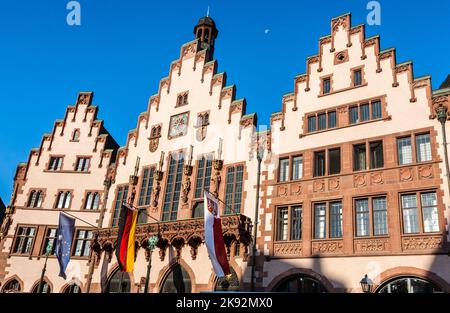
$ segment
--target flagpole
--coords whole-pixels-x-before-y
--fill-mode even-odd
[[[38,288],[37,293],[42,293],[42,290],[44,278],[46,270],[47,263],[49,255],[52,249],[53,244],[51,244],[51,241],[49,241],[46,248],[46,255],[45,260],[40,279]],[[56,234],[57,236],[57,231]]]

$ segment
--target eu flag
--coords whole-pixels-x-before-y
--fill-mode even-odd
[[[75,229],[75,219],[72,218],[64,214],[60,213],[59,220],[59,224],[57,232],[57,239],[55,249],[55,254],[58,260],[60,267],[60,272],[59,276],[66,279],[65,271],[68,264],[70,260],[72,240],[73,240]]]

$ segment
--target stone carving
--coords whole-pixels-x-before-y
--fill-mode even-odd
[[[339,254],[343,253],[343,241],[321,241],[319,242],[313,242],[312,245],[312,254]]]
[[[314,180],[313,187],[313,191],[316,192],[321,192],[325,191],[325,181],[323,180],[316,180],[315,182]]]
[[[390,244],[389,239],[363,239],[359,240],[355,240],[354,245],[355,252],[360,253],[367,253],[386,252],[390,251]]]
[[[401,182],[412,181],[413,179],[413,172],[412,168],[401,168],[399,172],[400,176],[400,180]]]
[[[189,165],[185,165],[183,169],[184,174],[185,176],[184,181],[182,187],[182,199],[183,203],[187,203],[188,201],[188,196],[191,189],[191,183],[190,176],[192,175],[193,167]]]
[[[87,93],[80,93],[78,99],[77,104],[80,105],[88,105],[90,102],[91,95]]]
[[[158,170],[155,173],[154,183],[155,185],[153,189],[153,198],[152,205],[154,209],[155,210],[156,210],[158,206],[159,198],[161,190],[161,181],[164,173]]]
[[[332,178],[328,180],[328,188],[330,191],[333,190],[339,190],[340,188],[340,179],[338,178]]]
[[[332,21],[332,29],[333,33],[337,32],[340,26],[341,26],[345,29],[347,29],[349,26],[348,16],[344,16],[337,18]]]
[[[150,141],[149,149],[151,152],[155,152],[158,148],[159,143],[159,139],[161,136],[161,125],[156,125],[158,126],[153,126],[151,130],[151,135],[149,139]]]
[[[275,243],[274,246],[274,255],[277,256],[298,256],[302,255],[302,242],[295,242],[290,243]]]
[[[212,194],[217,198],[219,194],[221,179],[221,171],[223,167],[223,161],[221,160],[214,160],[213,163],[213,167],[216,172],[212,179],[213,185],[213,189]]]
[[[281,185],[283,186],[278,186],[278,190],[277,195],[280,197],[286,197],[288,194],[288,186],[286,185]]]
[[[402,244],[403,250],[419,250],[438,249],[442,249],[444,245],[444,242],[442,237],[438,236],[433,236],[431,237],[413,237],[403,238],[402,240]]]
[[[429,179],[433,178],[433,169],[431,165],[428,165],[424,166],[420,166],[418,169],[419,174],[419,178],[424,179]]]
[[[354,175],[354,187],[362,187],[366,186],[366,178],[365,174],[356,174],[358,175]]]
[[[296,184],[298,185],[293,185],[291,189],[291,194],[294,195],[301,195],[302,193],[302,185],[300,184]]]
[[[371,184],[374,185],[380,185],[384,183],[382,173],[380,172],[376,172],[378,173],[372,173],[371,176]]]

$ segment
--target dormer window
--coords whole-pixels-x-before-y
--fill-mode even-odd
[[[188,104],[188,92],[186,92],[179,94],[177,97],[177,102],[176,107],[178,107],[183,106]]]

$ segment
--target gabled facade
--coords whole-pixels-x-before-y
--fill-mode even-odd
[[[43,254],[61,210],[79,217],[68,281],[58,277],[57,261],[50,256],[45,279],[46,289],[52,292],[100,292],[103,284],[107,292],[144,292],[149,273],[149,292],[198,292],[219,290],[313,292],[361,292],[361,278],[372,279],[374,292],[450,292],[450,267],[448,260],[449,169],[446,138],[450,135],[446,127],[450,90],[445,82],[439,90],[432,91],[430,77],[414,77],[412,62],[397,63],[395,49],[381,50],[379,36],[366,38],[364,25],[352,26],[350,13],[331,20],[331,34],[319,39],[318,54],[306,59],[306,73],[295,77],[293,92],[284,96],[281,111],[272,115],[269,129],[257,132],[257,114],[246,114],[246,99],[236,99],[236,86],[227,84],[226,73],[219,73],[214,51],[218,31],[211,17],[201,18],[194,29],[195,40],[182,45],[178,59],[170,65],[168,76],[160,80],[158,93],[150,97],[147,107],[138,117],[136,128],[129,132],[125,146],[119,148],[96,118],[97,108],[91,105],[93,93],[81,93],[75,106],[69,106],[64,119],[56,122],[52,134],[44,135],[40,149],[31,150],[28,162],[19,165],[14,182],[14,190],[1,231],[0,286],[2,292],[35,290],[44,262]],[[203,192],[208,189],[221,200],[222,227],[232,275],[229,281],[215,277],[204,243]],[[119,273],[115,255],[120,209],[123,202],[132,203],[139,211],[134,272]],[[157,237],[156,249],[148,248],[151,237]],[[256,246],[251,243],[256,229]]]

